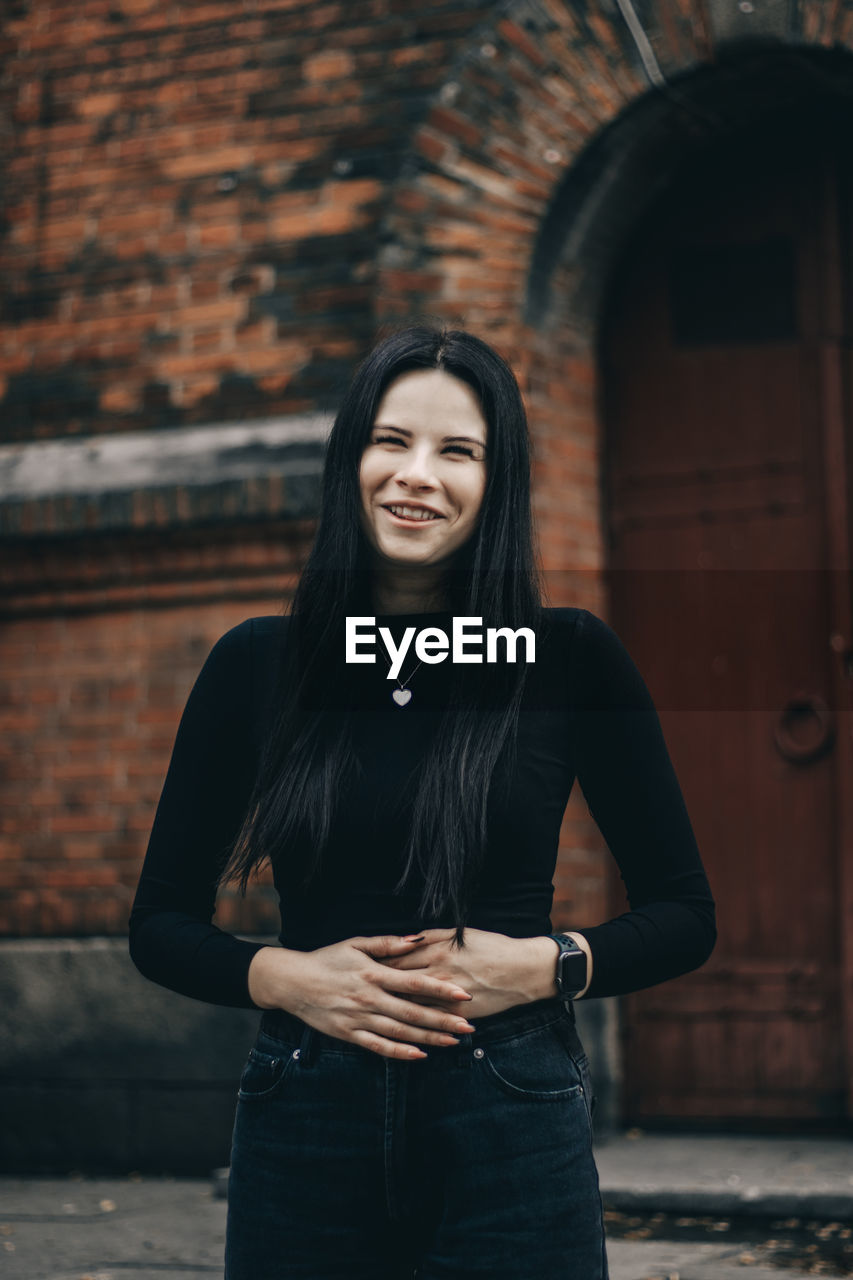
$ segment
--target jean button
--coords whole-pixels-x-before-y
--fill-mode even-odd
[[[292,1058],[298,1060],[300,1057],[300,1049],[296,1048],[292,1054]]]
[[[479,1048],[474,1049],[473,1054],[474,1058],[478,1059],[482,1059],[484,1055],[484,1049],[477,1047]]]

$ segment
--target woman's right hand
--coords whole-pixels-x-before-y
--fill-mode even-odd
[[[384,935],[369,937],[355,937],[305,953],[273,946],[261,948],[252,959],[248,973],[249,996],[260,1009],[285,1009],[319,1031],[356,1044],[385,1057],[409,1059],[426,1057],[417,1044],[449,1045],[458,1043],[458,1035],[474,1030],[462,1015],[417,1002],[422,998],[458,1003],[472,999],[469,993],[455,983],[414,970],[399,970],[382,963],[383,959],[410,954],[419,944],[413,939]]]

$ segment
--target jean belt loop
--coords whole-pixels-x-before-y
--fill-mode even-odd
[[[460,1033],[459,1043],[456,1050],[458,1064],[469,1068],[472,1064],[472,1045],[473,1033]]]
[[[317,1047],[317,1039],[315,1029],[307,1024],[301,1038],[300,1045],[298,1051],[298,1059],[301,1066],[306,1067],[312,1065],[316,1055]]]
[[[564,1008],[572,1023],[575,1024],[576,1020],[574,1001],[570,998],[566,997],[562,1002],[563,1008]]]

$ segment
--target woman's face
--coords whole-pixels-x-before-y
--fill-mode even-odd
[[[417,369],[401,375],[388,386],[380,402],[360,466],[361,526],[374,552],[383,560],[406,565],[438,565],[448,560],[470,537],[477,524],[486,484],[487,425],[475,393],[468,384],[440,369]]]

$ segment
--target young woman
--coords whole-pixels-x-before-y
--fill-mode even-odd
[[[253,617],[228,631],[211,650],[184,709],[131,916],[131,955],[143,974],[199,1000],[265,1010],[239,1085],[230,1174],[226,1254],[226,1280],[482,1277],[511,1280],[557,1275],[607,1280],[604,1232],[591,1132],[590,1066],[574,1025],[573,999],[618,995],[663,981],[703,964],[715,943],[714,904],[653,704],[641,676],[613,630],[586,609],[543,607],[531,536],[529,436],[519,390],[509,367],[489,346],[467,332],[406,328],[380,343],[357,372],[330,434],[316,539],[288,616]],[[560,824],[575,777],[622,873],[631,909],[611,921],[553,935],[550,914]],[[234,938],[211,924],[217,885],[248,877],[269,860],[283,909],[279,947]]]

